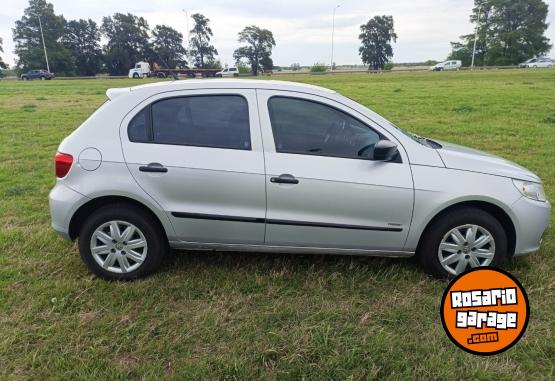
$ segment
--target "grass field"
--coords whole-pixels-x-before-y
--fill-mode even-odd
[[[76,245],[58,238],[50,228],[47,195],[54,183],[53,156],[61,139],[73,130],[104,101],[106,88],[139,84],[131,79],[35,82],[0,81],[0,379],[162,379],[370,379],[553,379],[555,375],[555,230],[549,229],[540,253],[514,261],[506,267],[520,279],[530,295],[531,319],[525,337],[507,353],[487,358],[470,355],[454,347],[442,330],[438,306],[446,283],[428,278],[412,261],[354,257],[180,252],[172,256],[158,273],[146,279],[130,283],[109,283],[91,276],[78,256]],[[555,198],[555,69],[443,73],[405,73],[279,77],[333,88],[377,111],[400,126],[426,136],[480,148],[516,161],[542,176],[549,199]]]

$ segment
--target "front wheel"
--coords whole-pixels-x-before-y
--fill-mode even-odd
[[[152,222],[152,217],[141,209],[131,205],[123,204],[105,206],[92,214],[82,227],[79,236],[79,249],[81,257],[90,270],[100,277],[109,280],[129,280],[145,276],[158,268],[167,250],[167,242],[163,233],[158,225]]]
[[[450,211],[441,216],[430,225],[426,231],[419,246],[417,254],[421,264],[427,273],[439,278],[451,278],[471,268],[490,266],[497,267],[505,261],[508,255],[507,237],[504,228],[495,217],[479,208],[471,207],[465,207]]]

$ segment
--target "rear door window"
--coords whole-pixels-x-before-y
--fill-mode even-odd
[[[129,123],[128,132],[131,141],[178,145],[209,147],[247,150],[251,149],[250,129],[247,99],[239,95],[204,95],[202,96],[190,96],[169,98],[160,100],[145,109],[144,115],[139,114]],[[146,135],[147,141],[143,140]]]

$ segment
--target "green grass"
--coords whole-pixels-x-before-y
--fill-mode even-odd
[[[0,81],[0,379],[165,379],[369,379],[547,379],[555,377],[555,232],[550,228],[539,253],[514,261],[507,267],[523,282],[531,301],[531,318],[527,333],[517,345],[504,354],[486,358],[470,355],[454,347],[442,330],[438,305],[446,283],[428,278],[412,261],[354,257],[185,252],[175,253],[155,276],[131,283],[109,283],[91,276],[79,258],[76,245],[58,238],[49,227],[47,196],[54,183],[53,156],[59,143],[104,101],[106,88],[139,84],[131,79],[33,82]],[[506,71],[298,76],[283,78],[330,87],[366,105],[398,124],[419,134],[487,150],[517,162],[536,172],[544,180],[548,197],[555,198],[555,70],[514,70]]]

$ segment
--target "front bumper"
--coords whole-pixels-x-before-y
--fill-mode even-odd
[[[551,206],[549,202],[540,202],[529,199],[524,196],[513,204],[512,209],[518,221],[518,226],[515,226],[517,235],[516,240],[516,244],[514,256],[520,256],[532,253],[538,250],[541,244],[543,235],[549,225],[551,210]]]
[[[70,239],[69,228],[72,216],[79,207],[89,201],[87,197],[58,182],[49,195],[49,202],[52,228],[64,239]]]

